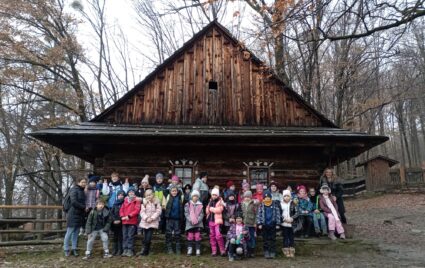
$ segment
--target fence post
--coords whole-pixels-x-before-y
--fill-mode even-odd
[[[400,182],[402,187],[406,185],[406,169],[404,165],[400,165]]]

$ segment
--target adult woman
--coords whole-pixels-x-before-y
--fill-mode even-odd
[[[84,190],[87,184],[87,180],[84,178],[79,178],[76,185],[71,188],[69,193],[71,205],[67,213],[67,229],[64,240],[64,248],[65,256],[69,257],[70,253],[69,246],[69,240],[72,240],[72,253],[74,256],[78,256],[77,248],[78,242],[78,236],[80,228],[84,225],[84,219],[86,211],[85,196]]]
[[[338,211],[341,217],[341,222],[343,223],[347,223],[347,221],[345,215],[345,208],[343,200],[343,187],[336,175],[331,168],[326,168],[323,173],[323,174],[320,179],[319,188],[324,184],[327,184],[330,188],[332,193],[336,198],[336,202],[338,207]]]

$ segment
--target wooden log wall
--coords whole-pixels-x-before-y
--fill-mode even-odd
[[[283,88],[257,60],[253,60],[249,52],[245,51],[217,27],[212,27],[210,31],[200,37],[166,66],[157,72],[155,76],[123,103],[117,106],[106,114],[101,121],[110,123],[141,124],[166,124],[177,125],[181,124],[194,125],[249,125],[272,126],[323,126],[322,120],[314,114],[295,98],[294,94]],[[218,85],[218,90],[209,90],[209,81],[216,81]]]
[[[258,160],[264,162],[273,163],[269,170],[270,173],[275,172],[269,179],[276,181],[283,186],[289,183],[296,184],[303,184],[309,186],[317,186],[320,175],[326,165],[326,162],[320,162],[314,153],[308,154],[300,153],[298,158],[294,152],[286,152],[281,154],[252,152],[252,153],[242,151],[236,152],[216,152],[213,154],[191,150],[191,153],[177,153],[169,152],[165,153],[145,152],[129,154],[109,154],[102,158],[97,158],[95,164],[95,173],[107,178],[114,171],[119,172],[121,178],[129,177],[131,182],[139,182],[145,174],[149,174],[151,178],[150,182],[153,184],[155,175],[159,171],[170,178],[171,174],[169,172],[172,168],[170,161],[174,162],[183,159],[197,164],[193,169],[193,181],[197,176],[195,172],[199,173],[203,171],[208,172],[209,176],[208,184],[211,186],[216,185],[224,187],[227,180],[233,180],[239,188],[243,179],[248,177],[242,173],[248,168],[243,164]]]

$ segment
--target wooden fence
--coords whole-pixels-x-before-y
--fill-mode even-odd
[[[66,231],[65,224],[66,220],[62,216],[62,206],[23,205],[1,205],[0,209],[6,217],[0,218],[0,246],[29,245],[45,244],[62,243],[62,241],[54,238],[61,238]]]
[[[390,172],[390,183],[389,188],[425,188],[425,171],[421,168],[404,168],[402,167],[398,169],[391,169]]]
[[[351,179],[349,180],[345,180],[342,182],[344,190],[344,197],[353,197],[364,192],[366,189],[366,184],[365,179],[364,177],[360,177],[358,178]]]

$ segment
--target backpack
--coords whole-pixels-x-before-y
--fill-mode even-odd
[[[63,211],[67,213],[70,210],[71,206],[71,202],[70,193],[68,192],[63,201]]]

